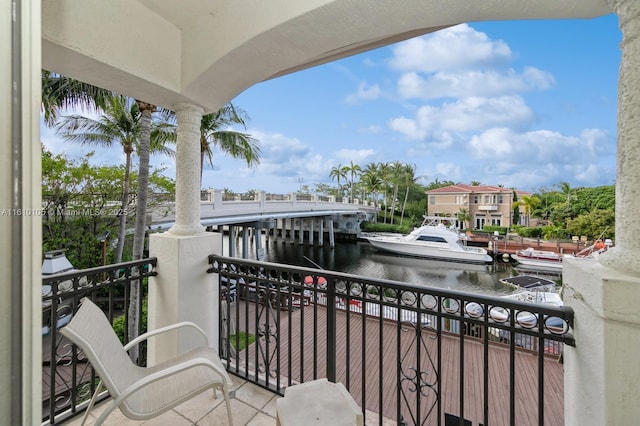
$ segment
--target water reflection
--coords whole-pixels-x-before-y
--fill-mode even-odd
[[[264,261],[309,267],[314,267],[310,260],[321,268],[369,277],[399,281],[424,286],[429,286],[490,295],[503,295],[513,293],[514,288],[499,281],[501,279],[523,274],[537,275],[556,281],[560,280],[560,274],[553,274],[529,271],[517,271],[511,264],[500,259],[489,265],[480,265],[407,257],[383,253],[376,250],[367,242],[347,243],[337,243],[333,250],[327,244],[321,247],[276,239],[265,240],[263,235],[262,244],[265,254]],[[253,239],[249,239],[249,258],[257,258]],[[240,238],[236,242],[236,255],[240,256],[242,242]],[[225,242],[224,252],[228,255],[228,243]]]

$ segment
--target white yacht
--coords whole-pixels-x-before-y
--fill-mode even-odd
[[[435,217],[425,217],[423,224],[406,236],[398,235],[370,235],[364,236],[372,246],[380,250],[403,255],[472,263],[490,263],[492,259],[485,249],[477,247],[469,247],[464,244],[464,235],[452,227],[447,227],[440,221],[447,218]]]

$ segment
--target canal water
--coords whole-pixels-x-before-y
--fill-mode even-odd
[[[560,274],[520,270],[501,258],[488,265],[477,265],[400,256],[384,253],[376,250],[367,241],[349,242],[337,242],[333,249],[326,243],[321,247],[317,245],[311,246],[306,242],[302,244],[271,238],[267,242],[263,235],[261,244],[264,251],[263,261],[314,268],[314,264],[324,269],[375,278],[386,279],[424,286],[436,287],[481,294],[498,296],[514,293],[514,288],[507,284],[501,283],[500,279],[521,275],[534,275],[560,282]],[[251,238],[248,253],[251,259],[257,259],[257,251]],[[236,242],[236,257],[242,253],[240,238]],[[228,246],[225,235],[224,253],[228,255]]]

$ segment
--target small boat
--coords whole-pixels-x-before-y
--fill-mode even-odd
[[[464,244],[465,236],[452,227],[445,226],[441,221],[448,218],[425,216],[422,226],[415,229],[409,234],[405,236],[399,235],[368,235],[364,237],[374,247],[379,250],[402,255],[470,263],[491,263],[492,259],[485,249],[477,247],[469,247]]]
[[[536,276],[530,275],[520,275],[513,277],[505,278],[498,280],[501,282],[512,286],[516,288],[529,290],[544,291],[555,291],[556,284],[554,281]]]
[[[539,250],[529,247],[529,248],[517,251],[515,254],[511,254],[511,257],[517,262],[523,265],[533,268],[538,268],[554,270],[558,270],[562,269],[562,265],[563,255],[552,251]]]

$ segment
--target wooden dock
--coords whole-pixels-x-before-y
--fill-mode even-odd
[[[484,402],[487,401],[490,424],[509,424],[510,372],[512,368],[515,373],[515,423],[519,425],[538,425],[538,354],[530,351],[515,349],[515,366],[510,366],[510,350],[508,345],[490,343],[487,360],[488,372],[488,392],[485,396],[483,377],[485,362],[483,341],[467,337],[462,345],[459,336],[443,334],[439,349],[434,330],[426,329],[422,333],[421,350],[415,348],[419,331],[409,325],[400,327],[397,322],[374,317],[363,319],[362,315],[338,311],[336,328],[337,342],[336,354],[337,366],[337,380],[345,385],[359,405],[386,418],[395,418],[398,403],[405,420],[410,424],[437,425],[436,392],[440,392],[441,416],[447,413],[459,416],[463,405],[463,417],[476,425],[484,422]],[[326,376],[326,307],[311,305],[294,311],[291,317],[285,312],[272,318],[270,324],[280,337],[279,347],[272,338],[269,346],[253,344],[234,359],[234,363],[242,369],[244,365],[264,364],[265,355],[271,360],[265,371],[281,371],[280,377],[265,375],[273,385],[279,378],[281,386]],[[544,425],[563,425],[563,369],[557,358],[544,356]],[[256,316],[255,303],[238,302],[240,330],[246,330],[245,319],[249,320],[252,329],[264,318]],[[410,366],[420,366],[420,399],[415,391],[415,382],[403,379],[400,393],[398,385],[401,369]],[[417,375],[414,370],[407,369],[402,372],[408,377]],[[461,377],[460,356],[464,356],[464,370]],[[464,399],[459,397],[462,388]],[[280,317],[280,323],[273,320]]]
[[[547,241],[534,239],[514,238],[505,239],[502,235],[497,242],[497,251],[499,255],[516,253],[517,251],[531,247],[537,250],[541,250],[552,251],[560,253],[570,254],[576,252],[585,248],[585,242],[575,243]],[[468,245],[473,246],[482,247],[488,250],[491,254],[495,254],[493,249],[494,239],[485,235],[472,235],[467,242]],[[491,249],[489,249],[489,242],[491,242]]]

